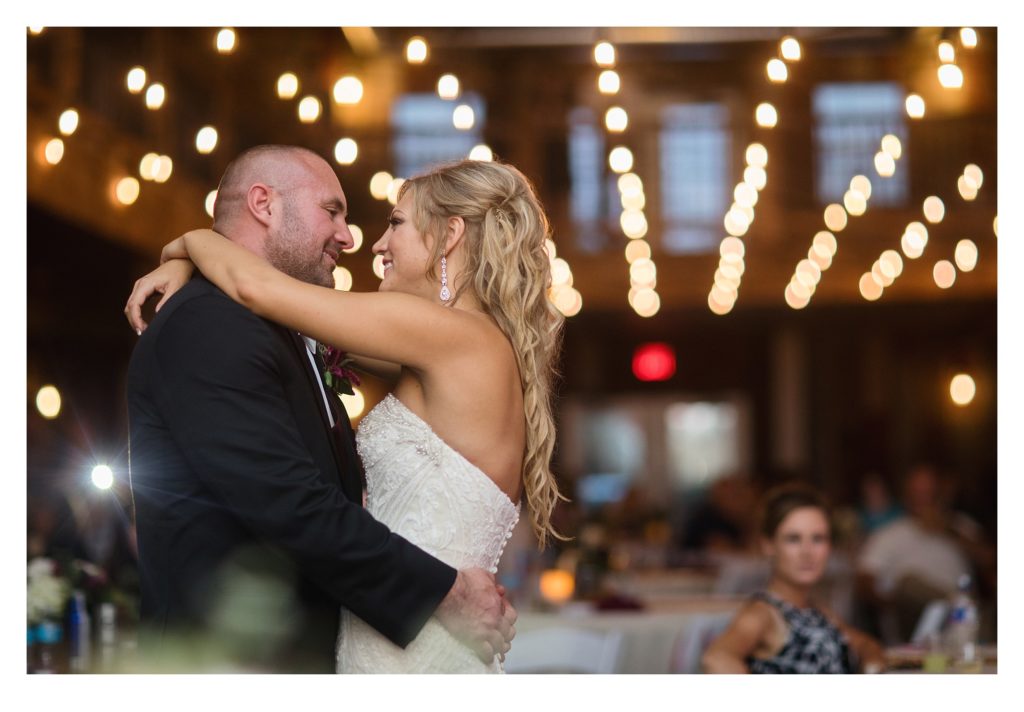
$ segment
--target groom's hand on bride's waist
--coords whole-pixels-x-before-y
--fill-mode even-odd
[[[516,611],[504,598],[504,588],[497,586],[493,575],[479,568],[459,570],[455,583],[436,611],[437,617],[449,632],[467,645],[486,663],[491,663],[496,655],[503,656],[509,649],[515,633],[514,625],[517,617]]]

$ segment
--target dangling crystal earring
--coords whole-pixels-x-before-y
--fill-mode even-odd
[[[451,294],[447,284],[446,257],[442,254],[441,261],[441,282],[440,299],[446,303],[451,299]]]

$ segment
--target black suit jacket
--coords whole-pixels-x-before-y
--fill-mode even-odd
[[[253,315],[202,277],[197,277],[164,304],[136,345],[129,367],[130,472],[138,539],[144,648],[152,652],[171,647],[199,666],[209,650],[247,664],[281,669],[323,671],[332,670],[340,604],[345,606],[401,647],[413,639],[452,586],[456,572],[378,523],[361,506],[361,472],[347,418],[341,417],[342,438],[331,433],[319,388],[301,341],[284,328]]]

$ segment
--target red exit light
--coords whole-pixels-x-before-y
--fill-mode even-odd
[[[632,364],[633,373],[638,380],[650,382],[667,380],[673,376],[676,370],[676,361],[674,349],[666,343],[649,343],[638,346],[634,353]]]

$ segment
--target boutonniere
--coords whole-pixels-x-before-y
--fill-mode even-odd
[[[361,383],[357,374],[349,367],[354,361],[345,352],[328,345],[318,343],[318,351],[325,365],[324,379],[327,386],[339,395],[354,395],[353,386],[357,386]]]

